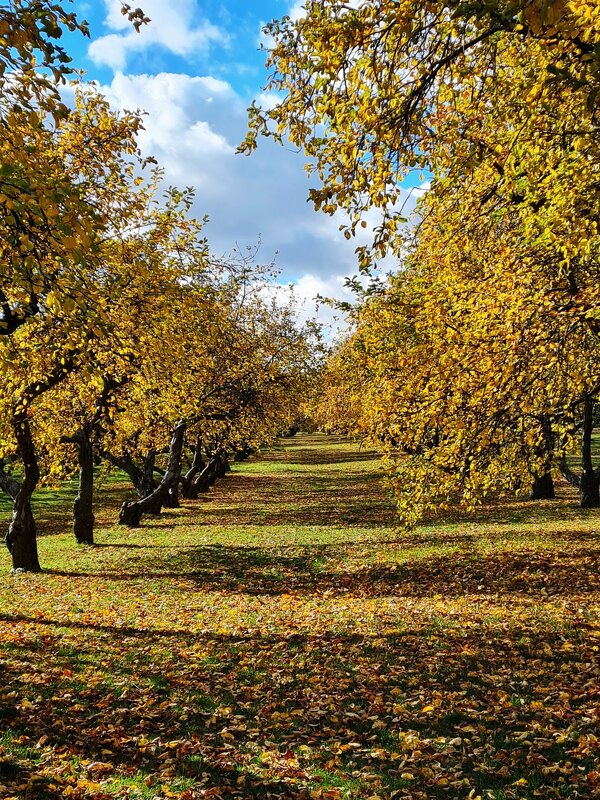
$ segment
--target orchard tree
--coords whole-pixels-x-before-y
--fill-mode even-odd
[[[346,335],[343,339],[332,347],[323,366],[320,379],[310,397],[308,405],[308,412],[311,419],[318,428],[329,433],[352,435],[364,435],[366,431],[366,418],[368,414],[366,407],[364,393],[365,387],[371,379],[368,359],[361,343],[360,332],[355,332]]]
[[[485,137],[478,135],[487,120],[503,123],[507,107],[531,113],[532,120],[559,109],[566,95],[575,107],[579,133],[597,132],[596,108],[598,102],[600,25],[595,0],[569,3],[523,0],[514,3],[449,0],[397,2],[393,0],[369,0],[356,4],[340,0],[307,0],[305,13],[294,19],[287,17],[266,26],[271,42],[266,65],[272,70],[266,88],[274,102],[265,108],[255,105],[250,109],[250,130],[241,150],[252,152],[261,133],[283,142],[286,138],[308,155],[307,170],[318,177],[320,184],[309,193],[316,206],[329,214],[343,208],[351,216],[345,233],[350,237],[367,209],[380,208],[384,218],[375,236],[376,252],[383,252],[397,230],[399,220],[400,180],[412,170],[428,169],[438,176],[454,168],[462,171],[495,144],[495,125],[485,125]],[[514,68],[526,75],[525,81],[510,82]],[[522,138],[519,127],[512,130],[516,142]],[[363,264],[368,262],[368,252],[362,251]],[[536,129],[546,132],[547,124]]]
[[[54,276],[52,283],[36,289],[36,312],[26,325],[18,325],[9,336],[0,337],[0,357],[4,363],[0,447],[4,456],[13,456],[22,462],[24,480],[15,497],[15,483],[11,483],[14,511],[7,542],[12,555],[14,569],[39,569],[34,525],[31,509],[31,497],[40,477],[39,463],[31,431],[37,405],[43,397],[56,390],[71,372],[83,368],[100,340],[111,335],[110,311],[127,293],[132,277],[127,263],[111,261],[107,249],[117,232],[124,234],[123,221],[139,217],[139,209],[147,206],[148,198],[134,175],[137,152],[135,139],[139,126],[139,117],[130,115],[120,116],[111,112],[103,99],[90,89],[78,95],[75,110],[56,128],[38,128],[40,150],[31,159],[38,160],[40,170],[46,154],[48,171],[72,185],[76,184],[89,205],[94,207],[96,248],[88,247],[90,236],[84,228],[90,221],[82,221],[77,236],[73,230],[63,242],[76,257],[70,259],[64,285],[56,280],[63,275],[64,259],[50,250],[34,262],[45,274]],[[21,258],[30,239],[19,239],[20,244],[9,238],[2,243],[10,257]],[[144,274],[137,281],[143,284]],[[77,271],[71,269],[76,261]]]
[[[392,252],[407,264],[382,298],[368,303],[352,349],[364,348],[365,388],[356,401],[367,408],[362,421],[375,438],[387,442],[394,467],[402,463],[395,483],[404,498],[417,486],[405,509],[407,518],[420,504],[457,497],[469,505],[494,487],[508,489],[548,474],[550,463],[570,437],[584,399],[597,393],[596,348],[600,311],[598,252],[600,133],[597,121],[600,30],[596,2],[401,3],[373,0],[354,5],[338,0],[312,0],[301,18],[272,23],[269,63],[273,71],[267,89],[274,91],[274,107],[251,109],[250,132],[242,148],[251,152],[260,133],[290,140],[310,157],[308,168],[320,182],[310,193],[316,207],[332,214],[341,209],[350,216],[343,233],[350,239],[368,210],[382,213],[371,247],[358,249],[359,265],[367,270],[375,257]],[[412,170],[426,170],[434,177],[420,208],[421,221],[415,232],[404,229],[400,206],[401,180]]]
[[[119,436],[129,435],[113,426],[117,410],[127,409],[130,402],[136,410],[136,424],[144,426],[144,417],[138,410],[148,408],[148,396],[167,395],[178,379],[173,363],[183,368],[183,350],[179,350],[180,360],[174,363],[174,333],[189,309],[183,301],[190,296],[190,284],[209,268],[206,258],[206,242],[202,234],[202,224],[188,215],[192,197],[190,191],[168,190],[162,198],[158,195],[161,173],[155,171],[150,180],[142,184],[135,178],[133,187],[135,204],[126,215],[119,215],[103,249],[103,325],[83,368],[72,375],[38,410],[38,430],[48,449],[54,448],[56,466],[67,473],[73,469],[73,449],[77,455],[80,483],[74,506],[73,524],[76,541],[87,544],[93,544],[93,499],[94,463],[102,453],[110,457],[107,447],[118,448]],[[119,464],[137,478],[137,473],[130,458],[124,455]],[[148,493],[155,487],[151,469],[145,483]],[[201,304],[205,301],[203,292],[195,292],[192,301]],[[144,480],[143,474],[137,482],[140,486]]]
[[[226,470],[226,452],[270,441],[295,414],[307,382],[312,378],[319,348],[318,335],[312,325],[298,327],[292,306],[265,300],[266,285],[262,267],[210,261],[209,273],[195,285],[189,284],[182,298],[184,304],[169,322],[170,347],[167,351],[169,361],[151,365],[156,378],[143,390],[147,400],[134,401],[134,394],[142,385],[136,379],[125,390],[132,398],[117,419],[104,453],[111,463],[125,470],[136,486],[139,499],[122,507],[120,522],[136,526],[144,513],[158,513],[167,502],[177,505],[178,484],[182,484],[185,497],[194,498]],[[185,474],[181,475],[181,461],[186,434],[194,441],[192,462]],[[169,438],[167,465],[158,482],[154,480],[157,455],[166,450]]]
[[[14,0],[0,9],[0,204],[0,336],[8,335],[40,311],[45,295],[51,291],[58,302],[86,297],[85,260],[96,253],[106,221],[83,177],[65,168],[64,156],[55,148],[63,127],[72,113],[61,97],[61,86],[75,73],[70,58],[59,42],[64,30],[88,35],[87,23],[68,10],[68,4],[34,0]],[[148,20],[139,12],[123,4],[123,10],[137,27]],[[82,131],[80,145],[84,148],[93,144]],[[99,142],[96,129],[94,142]]]
[[[504,219],[496,231],[487,229],[488,242],[472,243],[469,232],[459,237],[454,220],[444,213],[434,219],[432,212],[424,221],[418,246],[413,253],[415,263],[391,278],[386,287],[362,306],[356,330],[330,365],[323,382],[325,393],[319,404],[330,426],[347,422],[348,408],[355,409],[352,431],[366,435],[385,455],[400,512],[407,522],[413,522],[425,512],[458,503],[469,508],[498,493],[531,492],[535,497],[552,496],[552,475],[578,431],[579,421],[586,398],[595,396],[600,386],[597,336],[576,311],[572,316],[558,308],[553,293],[548,291],[543,272],[520,269],[525,250],[519,246],[520,228],[511,229]],[[442,240],[451,229],[455,244],[435,251],[427,243]]]

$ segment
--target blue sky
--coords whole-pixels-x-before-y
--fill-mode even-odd
[[[260,261],[269,262],[275,255],[282,282],[295,281],[299,296],[310,301],[317,293],[344,298],[343,278],[356,272],[354,250],[358,241],[347,242],[338,230],[340,221],[317,213],[306,200],[310,182],[303,168],[303,155],[265,140],[251,158],[234,153],[246,130],[246,109],[253,99],[259,98],[266,79],[265,54],[260,49],[262,24],[273,18],[302,13],[301,2],[278,0],[138,0],[151,22],[137,35],[120,11],[120,0],[75,0],[73,6],[78,15],[90,22],[90,40],[72,34],[64,42],[76,66],[86,71],[87,79],[98,81],[114,108],[146,110],[145,127],[140,143],[145,155],[154,155],[164,168],[166,184],[196,187],[195,215],[210,215],[206,233],[214,253],[227,255],[235,246],[242,248],[261,242]]]

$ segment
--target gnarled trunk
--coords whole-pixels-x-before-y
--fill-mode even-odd
[[[225,478],[231,469],[227,458],[227,454],[223,451],[218,451],[214,457],[214,464],[210,479],[210,485],[213,485],[217,479]]]
[[[6,539],[6,544],[12,558],[12,564],[13,570],[33,571],[41,571],[37,547],[37,530],[31,506],[31,498],[39,480],[39,469],[33,440],[27,416],[19,415],[13,423],[18,449],[23,465],[24,478],[14,498],[12,518]]]
[[[143,515],[149,513],[158,513],[163,504],[165,504],[169,491],[179,480],[181,465],[181,459],[186,427],[185,421],[179,421],[175,427],[172,435],[169,452],[168,464],[161,482],[151,494],[144,498],[137,501],[123,503],[119,516],[119,523],[131,527],[138,527]]]
[[[89,433],[86,428],[82,428],[72,439],[77,449],[77,455],[79,467],[79,484],[78,493],[73,504],[73,529],[75,537],[77,543],[90,545],[94,544],[93,484],[94,480],[94,455]]]
[[[599,476],[593,468],[591,445],[593,426],[593,402],[590,397],[586,397],[584,407],[584,414],[582,434],[582,473],[579,481],[580,499],[580,506],[583,508],[600,507],[600,481]]]
[[[187,499],[193,499],[191,494],[193,485],[199,473],[204,469],[206,465],[202,458],[202,438],[200,434],[196,440],[194,447],[193,459],[190,468],[186,473],[181,475],[180,479],[182,490],[182,496]]]
[[[597,476],[593,473],[583,473],[580,480],[580,506],[583,508],[596,508],[600,506],[600,483]]]
[[[142,499],[151,495],[157,487],[157,484],[154,478],[154,474],[156,458],[156,448],[152,448],[147,452],[141,472],[141,480],[138,486],[135,486],[138,496]]]
[[[107,450],[102,451],[102,456],[109,462],[126,473],[134,487],[137,495],[140,500],[153,496],[158,485],[154,478],[156,450],[151,448],[146,455],[141,469],[135,462],[131,454],[127,452],[120,456],[116,456]],[[147,509],[144,513],[159,515],[163,504],[162,498],[154,497],[153,501],[147,504]]]
[[[192,484],[187,495],[189,499],[198,499],[199,494],[208,492],[210,487],[210,480],[214,467],[214,459],[210,459]]]
[[[552,476],[550,472],[546,472],[545,474],[535,477],[533,486],[528,499],[535,500],[555,499],[555,494],[553,480]]]
[[[539,460],[539,470],[534,477],[534,482],[529,497],[530,500],[538,500],[555,499],[554,485],[551,470],[554,458],[554,453],[556,436],[552,428],[551,420],[549,416],[545,415],[540,418],[541,434],[540,439],[536,448],[536,454]]]
[[[180,508],[179,491],[179,480],[176,480],[170,487],[167,494],[165,505],[168,508]]]

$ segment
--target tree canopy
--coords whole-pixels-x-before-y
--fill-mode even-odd
[[[367,272],[379,257],[392,254],[398,261],[398,273],[358,308],[356,329],[330,361],[317,414],[327,425],[367,433],[387,456],[402,515],[411,520],[427,508],[459,500],[471,507],[490,491],[530,489],[531,483],[554,469],[581,428],[585,411],[597,395],[600,377],[597,370],[600,137],[598,114],[600,19],[596,2],[414,2],[311,0],[302,15],[269,24],[268,89],[273,95],[269,108],[251,107],[249,133],[241,150],[252,151],[261,134],[290,141],[306,153],[308,172],[318,179],[309,194],[316,208],[330,214],[343,210],[349,217],[341,230],[350,239],[374,209],[381,215],[370,246],[357,248],[359,267]],[[402,211],[402,181],[414,170],[431,179],[416,221],[407,228]],[[597,483],[598,475],[587,461],[580,481]],[[593,501],[582,487],[582,502],[597,502],[597,490],[592,486]]]
[[[298,324],[292,303],[268,299],[270,272],[248,259],[228,260],[213,257],[203,233],[203,221],[192,217],[193,189],[164,188],[164,174],[151,157],[144,160],[137,145],[141,114],[115,112],[96,87],[75,81],[73,104],[64,102],[60,85],[76,75],[68,55],[58,42],[64,29],[87,35],[87,26],[61,4],[20,0],[0,10],[0,364],[0,486],[13,500],[13,515],[6,540],[14,569],[39,570],[32,497],[39,484],[56,482],[78,469],[81,482],[74,508],[74,533],[78,543],[93,544],[93,469],[102,461],[122,468],[132,480],[139,499],[123,505],[121,521],[137,525],[143,513],[158,513],[166,501],[177,505],[180,483],[189,490],[197,472],[203,473],[202,485],[226,468],[227,452],[253,449],[290,425],[312,375],[319,350],[314,328]],[[181,476],[188,435],[194,437],[194,466]],[[142,11],[121,5],[135,28],[148,22]]]

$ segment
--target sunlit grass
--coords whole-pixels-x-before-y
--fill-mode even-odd
[[[406,531],[397,527],[375,456],[342,439],[300,435],[281,448],[239,465],[205,497],[129,530],[113,524],[126,487],[117,476],[106,482],[98,497],[96,548],[74,545],[68,515],[72,486],[47,494],[38,505],[42,574],[5,576],[0,586],[0,726],[6,721],[12,733],[0,740],[0,796],[55,798],[171,797],[404,798],[469,798],[591,797],[596,790],[597,668],[600,643],[597,512],[578,509],[573,492],[561,485],[559,500],[537,504],[503,501],[468,518],[460,515]]]

